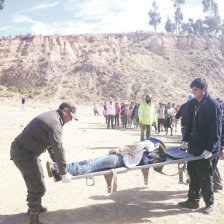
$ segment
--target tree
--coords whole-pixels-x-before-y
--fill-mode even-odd
[[[155,0],[154,0],[152,4],[152,8],[149,12],[148,15],[150,19],[149,21],[149,25],[154,27],[154,30],[156,34],[157,25],[161,23],[161,18],[159,13],[158,12],[158,6]]]
[[[205,35],[205,27],[203,22],[202,19],[200,19],[196,20],[197,21],[193,24],[193,28],[194,34],[199,35]]]
[[[224,37],[224,19],[223,22],[220,27],[221,33]]]
[[[204,35],[205,35],[206,31],[205,33],[205,28],[204,21],[201,19],[196,20],[196,22],[194,22],[192,18],[189,18],[188,21],[188,23],[182,23],[181,27],[182,29],[182,33],[187,34]]]
[[[174,6],[175,8],[179,6],[180,4],[184,4],[185,2],[185,0],[171,0],[174,2]]]
[[[206,35],[207,34],[211,35],[215,35],[219,32],[220,28],[221,20],[218,11],[218,4],[214,1],[216,0],[202,0],[203,10],[206,14],[204,22],[205,28]]]
[[[216,2],[214,1],[216,0],[202,0],[203,10],[203,12],[208,12],[210,17],[214,15],[215,11],[219,10],[218,9],[218,6]]]
[[[4,6],[3,3],[4,5],[4,0],[0,0],[0,9],[1,11],[4,7]]]
[[[168,16],[165,26],[165,29],[167,33],[174,33],[176,29],[175,25],[176,24],[172,22]]]
[[[176,32],[177,33],[179,32],[180,33],[181,24],[183,19],[183,14],[182,14],[180,5],[185,3],[185,0],[172,0],[174,3],[174,8],[176,8],[175,13],[174,19],[175,17]]]
[[[194,33],[193,26],[194,23],[192,18],[189,18],[188,21],[188,23],[183,23],[181,24],[182,32],[182,33],[187,34],[193,34]]]
[[[206,17],[203,23],[205,24],[205,28],[206,34],[213,35],[215,35],[219,33],[220,29],[221,20],[219,16],[216,16],[212,17]]]
[[[181,24],[183,19],[183,15],[181,11],[181,9],[182,8],[178,7],[175,12],[175,21],[176,29],[176,33],[180,33]]]

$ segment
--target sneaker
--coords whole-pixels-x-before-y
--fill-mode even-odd
[[[53,177],[54,181],[57,182],[61,180],[62,178],[59,171],[58,166],[56,164],[52,164],[49,162],[48,161],[46,165],[48,174],[49,177]]]
[[[213,205],[209,205],[205,207],[204,212],[206,214],[210,214],[213,210]]]
[[[187,199],[189,200],[182,202],[178,203],[179,206],[183,208],[195,209],[199,208],[199,203],[195,201]]]
[[[223,186],[221,185],[215,185],[215,183],[213,188],[215,193],[216,192],[223,190]]]

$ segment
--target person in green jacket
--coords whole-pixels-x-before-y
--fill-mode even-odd
[[[141,128],[141,135],[140,139],[141,141],[150,137],[151,135],[151,126],[154,124],[156,124],[156,120],[155,109],[154,104],[150,101],[152,100],[152,96],[149,94],[147,94],[144,102],[140,104],[138,112],[140,126]],[[146,132],[146,136],[145,138],[145,134]]]

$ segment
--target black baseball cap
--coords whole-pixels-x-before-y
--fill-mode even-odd
[[[67,108],[69,111],[71,115],[74,120],[78,121],[77,114],[76,116],[77,106],[70,102],[63,102],[59,107],[59,109],[62,109]]]

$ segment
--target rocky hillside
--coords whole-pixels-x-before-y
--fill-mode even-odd
[[[193,36],[180,36],[135,32],[137,33],[61,36],[39,36],[8,39],[0,40],[0,97],[4,98],[25,96],[31,98],[42,100],[71,99],[76,99],[80,102],[88,102],[108,100],[110,99],[122,101],[138,100],[142,101],[146,92],[152,94],[156,103],[160,100],[182,103],[186,100],[186,96],[190,93],[189,84],[195,77],[204,77],[208,80],[209,86],[209,91],[215,97],[223,97],[224,93],[224,38],[205,37]]]

